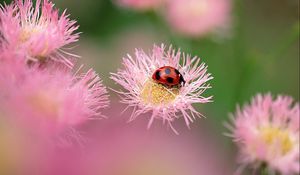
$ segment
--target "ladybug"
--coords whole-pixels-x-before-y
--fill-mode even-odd
[[[171,87],[175,86],[180,87],[185,85],[185,81],[182,75],[176,68],[169,66],[164,66],[159,68],[153,73],[152,78],[155,82],[162,84],[166,86]]]

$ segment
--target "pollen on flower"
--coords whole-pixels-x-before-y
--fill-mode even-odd
[[[23,30],[20,34],[19,39],[20,43],[24,43],[24,42],[28,41],[31,36],[31,31],[27,30]]]
[[[184,7],[181,7],[185,9],[182,9],[184,14],[185,13],[188,11],[189,11],[191,16],[193,17],[197,17],[199,15],[205,14],[209,9],[207,2],[204,1],[200,3],[198,2],[191,2],[186,5],[186,7],[182,6]]]
[[[19,38],[19,43],[20,45],[25,43],[29,41],[30,39],[36,35],[40,35],[46,30],[46,26],[39,25],[33,26],[35,25],[31,25],[27,26],[24,26],[21,30]],[[47,58],[47,54],[49,50],[49,42],[46,38],[43,42],[43,44],[38,53],[33,50],[36,48],[29,48],[28,51],[34,58],[42,62]]]
[[[38,29],[42,27],[37,26],[33,27],[35,26],[32,27],[28,26],[23,26],[21,29],[21,31],[18,39],[19,39],[20,44],[27,42],[31,37],[40,32],[41,32],[41,29]]]
[[[281,149],[279,150],[282,156],[286,154],[291,150],[293,146],[293,142],[288,131],[285,130],[277,127],[267,126],[269,127],[264,127],[260,129],[260,135],[267,145],[277,145],[279,146],[273,149]]]
[[[147,80],[141,92],[140,96],[144,104],[154,106],[163,105],[167,105],[173,102],[179,94],[179,89],[175,87],[171,87],[169,88],[161,84],[155,82],[150,79],[148,80]]]

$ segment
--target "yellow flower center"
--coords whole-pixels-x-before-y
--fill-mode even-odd
[[[30,26],[23,26],[19,37],[19,41],[22,43],[24,43],[29,40],[32,36],[33,35],[40,32],[42,30],[38,27],[33,27],[29,25]]]
[[[24,26],[22,29],[21,33],[19,37],[19,42],[22,44],[27,42],[33,35],[41,33],[43,29],[43,26],[33,26],[35,27],[29,26]],[[40,53],[36,53],[33,55],[31,55],[31,56],[40,61],[44,61],[47,56],[48,49],[48,45],[49,45],[47,41],[44,41],[47,43],[40,43],[44,45],[45,45],[43,49]],[[31,50],[28,51],[31,52]]]
[[[19,40],[22,44],[23,43],[29,40],[30,36],[31,36],[31,32],[27,30],[23,30],[20,35]]]
[[[208,5],[206,1],[192,1],[190,2],[185,5],[181,7],[180,6],[179,12],[183,13],[181,14],[186,14],[193,18],[193,17],[197,17],[202,15],[206,13],[207,13],[208,9],[209,11]]]
[[[293,143],[288,131],[287,130],[276,127],[275,127],[269,126],[271,127],[265,127],[260,129],[261,136],[265,143],[268,145],[273,146],[271,145],[276,145],[276,150],[280,149],[280,153],[283,155],[284,155],[289,152],[292,148],[293,147]],[[271,149],[270,151],[272,151]]]
[[[28,102],[29,104],[34,110],[35,111],[48,116],[52,116],[57,117],[57,115],[59,111],[60,106],[59,101],[56,97],[56,95],[51,94],[53,93],[42,92],[38,92],[28,97]]]
[[[179,96],[179,88],[175,87],[167,87],[161,84],[159,84],[150,79],[145,83],[140,95],[141,100],[145,103],[145,104],[154,106],[165,105],[169,104],[174,101],[177,96],[178,94]]]

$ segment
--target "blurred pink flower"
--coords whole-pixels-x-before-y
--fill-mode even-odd
[[[154,45],[151,55],[147,55],[143,50],[137,48],[134,59],[129,55],[123,59],[124,69],[119,69],[117,73],[112,73],[111,78],[117,83],[124,87],[126,91],[117,91],[122,97],[121,103],[128,104],[128,107],[134,107],[133,112],[130,118],[131,121],[141,114],[151,112],[152,114],[148,126],[149,129],[154,119],[161,119],[169,124],[176,134],[177,132],[172,126],[171,122],[180,117],[183,116],[187,126],[197,117],[202,115],[191,105],[194,103],[206,103],[211,101],[212,97],[204,97],[200,95],[211,86],[206,82],[212,79],[211,75],[207,71],[207,66],[197,57],[192,57],[189,55],[181,54],[181,52],[173,50],[171,46],[167,50],[163,44],[159,47]],[[168,87],[153,81],[152,76],[156,69],[157,69],[163,66],[171,66],[179,70],[186,82],[183,87]]]
[[[233,139],[238,145],[240,152],[240,162],[245,165],[249,165],[255,168],[258,168],[264,164],[266,164],[269,172],[279,171],[281,174],[288,175],[296,173],[299,173],[299,103],[293,104],[293,98],[286,96],[278,96],[274,101],[269,93],[265,95],[258,95],[254,97],[250,105],[246,105],[243,109],[238,108],[234,118],[232,117],[234,127],[231,127]]]
[[[23,65],[26,64],[23,56],[19,55],[15,53],[5,51],[5,52],[0,53],[0,99],[8,95],[7,91],[15,86],[16,86],[23,80],[27,70],[27,67]]]
[[[76,148],[76,145],[72,145],[72,147],[67,147],[67,149],[63,147],[58,147],[54,144],[50,144],[44,140],[49,138],[44,134],[44,138],[40,137],[34,137],[26,132],[24,132],[24,128],[20,127],[15,122],[11,117],[7,116],[3,113],[1,113],[1,104],[0,106],[0,175],[36,175],[40,174],[47,175],[82,175],[85,173],[79,173],[80,168],[80,164],[79,149],[73,151],[73,148]],[[37,129],[37,126],[31,125],[32,129]],[[76,168],[76,173],[70,171]],[[41,130],[36,130],[37,132]],[[74,164],[78,162],[78,164]]]
[[[148,10],[155,9],[161,6],[166,0],[115,0],[116,3],[121,6],[134,9],[137,10],[144,11]]]
[[[4,86],[9,88],[8,90],[7,98],[2,102],[6,107],[7,113],[23,126],[38,135],[54,137],[66,134],[66,137],[76,137],[73,127],[86,121],[93,118],[103,117],[101,114],[101,109],[108,106],[108,97],[106,89],[102,84],[102,82],[98,75],[91,69],[86,73],[81,75],[72,75],[69,70],[47,69],[42,70],[33,68],[27,70],[27,74],[19,85],[14,84]]]
[[[12,4],[8,5],[0,6],[0,32],[1,36],[0,43],[1,51],[8,49],[15,52],[22,52],[26,54],[26,60],[37,61],[53,60],[58,62],[62,62],[70,66],[72,65],[71,58],[76,57],[76,55],[67,52],[66,48],[63,47],[78,40],[79,33],[74,33],[78,28],[75,21],[69,19],[65,11],[64,10],[60,17],[57,9],[54,9],[54,4],[47,0],[43,0],[43,4],[41,0],[37,0],[35,6],[33,4],[31,0],[15,0]]]
[[[15,158],[17,162],[12,162],[12,170],[20,172],[15,174],[48,175],[200,175],[232,175],[232,171],[233,159],[224,147],[219,146],[224,140],[218,132],[212,131],[208,120],[196,124],[199,126],[197,130],[190,131],[186,130],[181,132],[181,138],[169,132],[163,132],[164,128],[158,127],[153,127],[150,133],[143,128],[147,121],[145,117],[138,120],[133,124],[124,125],[125,117],[130,114],[129,110],[121,114],[119,113],[125,106],[115,101],[106,112],[107,115],[111,116],[109,120],[105,120],[101,122],[89,122],[81,128],[86,132],[85,136],[89,138],[84,147],[77,147],[76,145],[66,148],[57,147],[53,148],[48,144],[39,144],[35,137],[25,137],[21,133],[17,133],[11,137],[13,128],[8,125],[4,125],[7,131],[0,133],[0,145],[3,144],[6,152],[1,155],[0,159],[5,160],[4,165],[8,163],[3,156],[8,156],[8,158]],[[8,134],[8,137],[1,138],[1,133]],[[12,139],[17,143],[5,141],[6,139]],[[183,123],[179,123],[180,127],[185,127]],[[15,157],[10,157],[10,154],[15,155]],[[19,150],[23,154],[17,154]],[[1,173],[4,174],[13,174],[15,173]]]
[[[210,33],[218,31],[219,29],[223,29],[227,28],[230,22],[231,4],[231,0],[169,0],[167,6],[167,18],[170,24],[177,32],[187,36],[195,37],[199,37]]]
[[[32,156],[32,154],[30,155],[31,151],[28,146],[24,144],[24,140],[28,139],[24,137],[22,137],[21,132],[17,132],[18,128],[15,127],[7,121],[7,117],[4,116],[5,114],[1,112],[1,104],[0,106],[0,158],[0,174],[2,175],[15,174],[20,174],[24,173],[20,170],[25,168],[25,156],[30,156],[28,157]]]
[[[211,131],[208,120],[195,124],[199,126],[197,130],[190,131],[186,130],[181,132],[181,138],[172,133],[164,132],[164,128],[158,127],[153,127],[150,133],[143,128],[147,120],[142,117],[133,124],[124,125],[125,118],[123,117],[130,115],[130,111],[126,111],[120,115],[120,111],[125,106],[115,102],[112,106],[106,113],[112,117],[108,120],[94,124],[90,122],[89,133],[93,134],[94,142],[90,142],[88,149],[90,155],[83,165],[89,173],[83,173],[90,175],[232,175],[232,158],[224,148],[218,146],[224,141],[217,132]],[[180,127],[185,127],[183,123],[178,123]],[[146,114],[140,114],[144,117],[146,117]]]

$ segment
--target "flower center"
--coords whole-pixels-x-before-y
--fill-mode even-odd
[[[201,2],[195,1],[191,1],[193,2],[189,2],[187,5],[183,6],[182,7],[182,14],[187,14],[191,17],[198,17],[206,13],[209,9],[208,10],[208,5],[206,1]]]
[[[277,150],[279,149],[281,154],[284,155],[290,151],[292,149],[293,143],[288,131],[280,128],[274,127],[263,127],[265,128],[261,128],[260,133],[261,131],[261,136],[265,143],[270,146],[274,146],[277,148],[273,148]]]
[[[22,43],[24,43],[29,40],[32,36],[33,35],[40,32],[40,31],[39,27],[25,26],[23,26],[22,29],[21,33],[19,37],[19,41]]]
[[[56,99],[56,96],[51,93],[41,92],[39,92],[35,94],[28,97],[28,102],[34,111],[43,114],[47,116],[57,116],[57,115],[59,111],[59,107],[60,107],[58,99]],[[50,95],[51,94],[53,95]]]
[[[30,40],[31,37],[34,37],[34,35],[39,36],[40,33],[43,32],[43,26],[33,26],[29,25],[27,26],[23,26],[21,33],[19,37],[19,41],[22,45],[23,44]],[[41,48],[43,49],[39,49],[39,50],[36,54],[36,50],[34,53],[33,49],[34,50],[37,48],[32,48],[30,47],[28,51],[30,52],[31,56],[38,60],[43,61],[44,61],[45,58],[48,51],[48,44],[47,40],[41,40],[44,41],[40,43],[38,43],[45,46]]]
[[[169,104],[174,101],[177,96],[178,94],[179,96],[179,88],[176,87],[172,88],[167,87],[161,84],[159,84],[150,79],[151,80],[147,80],[141,92],[140,97],[145,104],[150,105],[156,106],[161,105],[165,105]]]
[[[23,30],[20,35],[19,40],[22,44],[23,43],[29,40],[29,39],[31,35],[31,31],[25,30]]]

